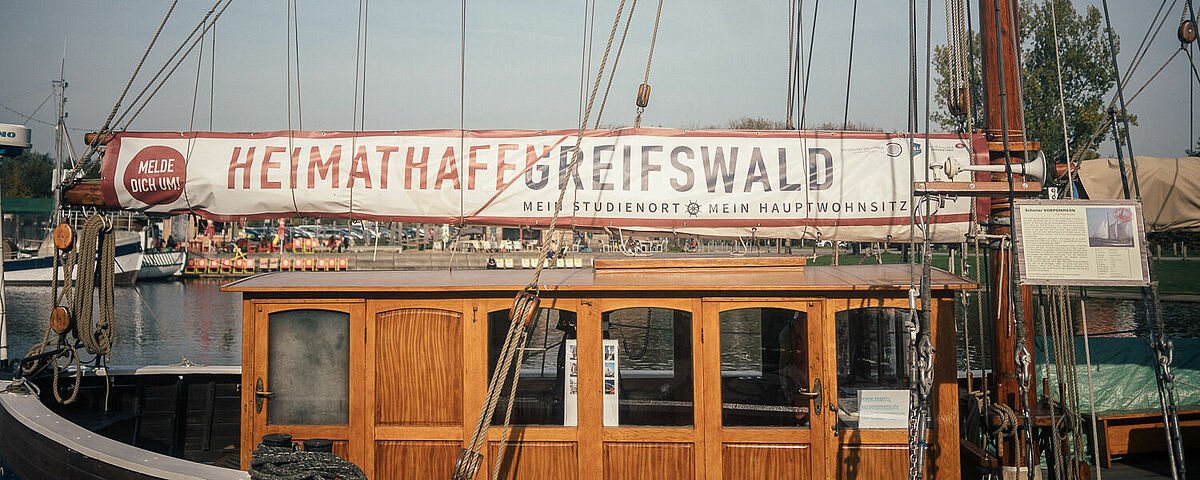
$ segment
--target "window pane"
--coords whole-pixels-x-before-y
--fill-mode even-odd
[[[807,360],[807,323],[805,312],[776,308],[749,308],[720,312],[722,414],[723,426],[809,426],[810,400],[799,391],[810,387]]]
[[[606,394],[611,379],[616,390],[617,417],[612,419],[611,402],[605,401],[605,417],[611,420],[605,425],[680,426],[693,425],[693,406],[692,317],[690,312],[670,309],[637,307],[604,312],[602,319],[605,340],[616,340],[616,346],[605,346],[603,370]]]
[[[268,402],[267,423],[289,425],[348,425],[349,329],[349,313],[324,310],[290,310],[270,314],[268,321],[268,389],[274,394]]]
[[[909,386],[907,367],[907,344],[908,334],[904,325],[908,315],[908,309],[869,307],[838,312],[835,316],[837,347],[839,421],[843,426],[856,427],[859,421],[858,395],[860,390],[907,390]]]
[[[566,375],[566,341],[575,339],[576,314],[568,311],[542,308],[539,312],[534,328],[528,335],[524,362],[521,367],[512,416],[512,424],[523,425],[564,425],[565,381],[578,377]],[[488,372],[489,378],[498,362],[509,326],[509,310],[493,311],[488,314],[489,329]],[[492,425],[503,425],[508,399],[508,386],[505,386],[492,419]]]

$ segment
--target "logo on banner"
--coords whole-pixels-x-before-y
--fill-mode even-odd
[[[922,147],[920,143],[914,142],[912,144],[912,156],[916,156],[921,154],[922,152]]]
[[[902,145],[896,142],[888,142],[886,146],[886,154],[890,157],[897,157],[901,155],[903,150]]]
[[[182,192],[186,176],[186,165],[182,154],[174,148],[163,146],[151,146],[143,149],[137,153],[127,166],[124,173],[124,186],[131,196],[140,201],[150,205],[171,203],[177,200]]]

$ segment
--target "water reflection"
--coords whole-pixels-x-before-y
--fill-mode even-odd
[[[118,287],[114,289],[116,334],[110,365],[139,365],[179,363],[184,357],[196,363],[211,365],[240,365],[241,347],[241,295],[219,292],[220,281],[207,279],[181,281],[140,282],[136,287]],[[50,286],[10,286],[6,288],[9,346],[9,357],[23,357],[30,347],[44,339],[51,302]]]
[[[1083,321],[1086,315],[1087,335],[1110,337],[1145,337],[1147,328],[1145,308],[1140,300],[1087,299],[1083,303],[1083,312],[1080,311],[1078,299],[1073,301],[1072,312],[1076,327],[1075,335],[1083,335]],[[956,302],[956,329],[958,350],[958,365],[960,370],[967,368],[964,353],[969,354],[972,369],[987,368],[991,348],[990,321],[979,324],[980,309],[975,294],[971,293],[964,300],[961,296]],[[1170,338],[1200,338],[1200,324],[1194,320],[1200,317],[1200,303],[1178,302],[1162,302],[1162,314],[1165,333]],[[1035,335],[1041,335],[1041,326],[1039,322],[1035,326]],[[969,337],[964,335],[964,327],[970,332]],[[980,328],[987,334],[981,337]],[[986,301],[982,311],[987,312]]]

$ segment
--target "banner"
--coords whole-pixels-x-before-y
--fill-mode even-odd
[[[936,181],[948,157],[962,165],[986,162],[986,144],[981,138],[944,134],[913,138],[895,133],[625,129],[586,131],[582,137],[577,169],[570,173],[578,131],[470,131],[217,133],[213,132],[121,133],[107,144],[103,164],[105,202],[109,206],[154,213],[194,212],[208,219],[227,221],[291,217],[328,217],[391,221],[545,227],[558,211],[560,227],[602,228],[698,235],[820,239],[846,241],[907,241],[912,211],[910,168],[920,180]],[[931,237],[935,242],[960,242],[967,231],[973,202],[968,198],[950,198],[933,211]],[[561,210],[557,207],[560,190],[565,190]]]

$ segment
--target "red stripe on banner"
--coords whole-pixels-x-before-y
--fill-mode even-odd
[[[561,217],[559,223],[564,229],[571,226],[588,227],[619,227],[678,228],[732,228],[821,226],[836,227],[865,226],[904,226],[912,224],[909,215],[895,217],[822,219],[803,218],[799,219],[757,219],[711,220],[698,219],[692,220],[664,220],[621,218],[583,218]],[[325,212],[297,212],[259,213],[248,215],[219,215],[200,209],[189,211],[177,211],[172,214],[193,213],[209,220],[225,222],[262,220],[289,217],[342,218],[340,214]],[[471,216],[461,220],[473,224],[503,226],[548,226],[551,218],[486,216]],[[356,212],[355,219],[374,221],[390,221],[443,224],[460,222],[460,216],[396,216],[363,214]],[[941,224],[968,222],[970,218],[970,213],[937,215],[932,217],[931,224]]]

